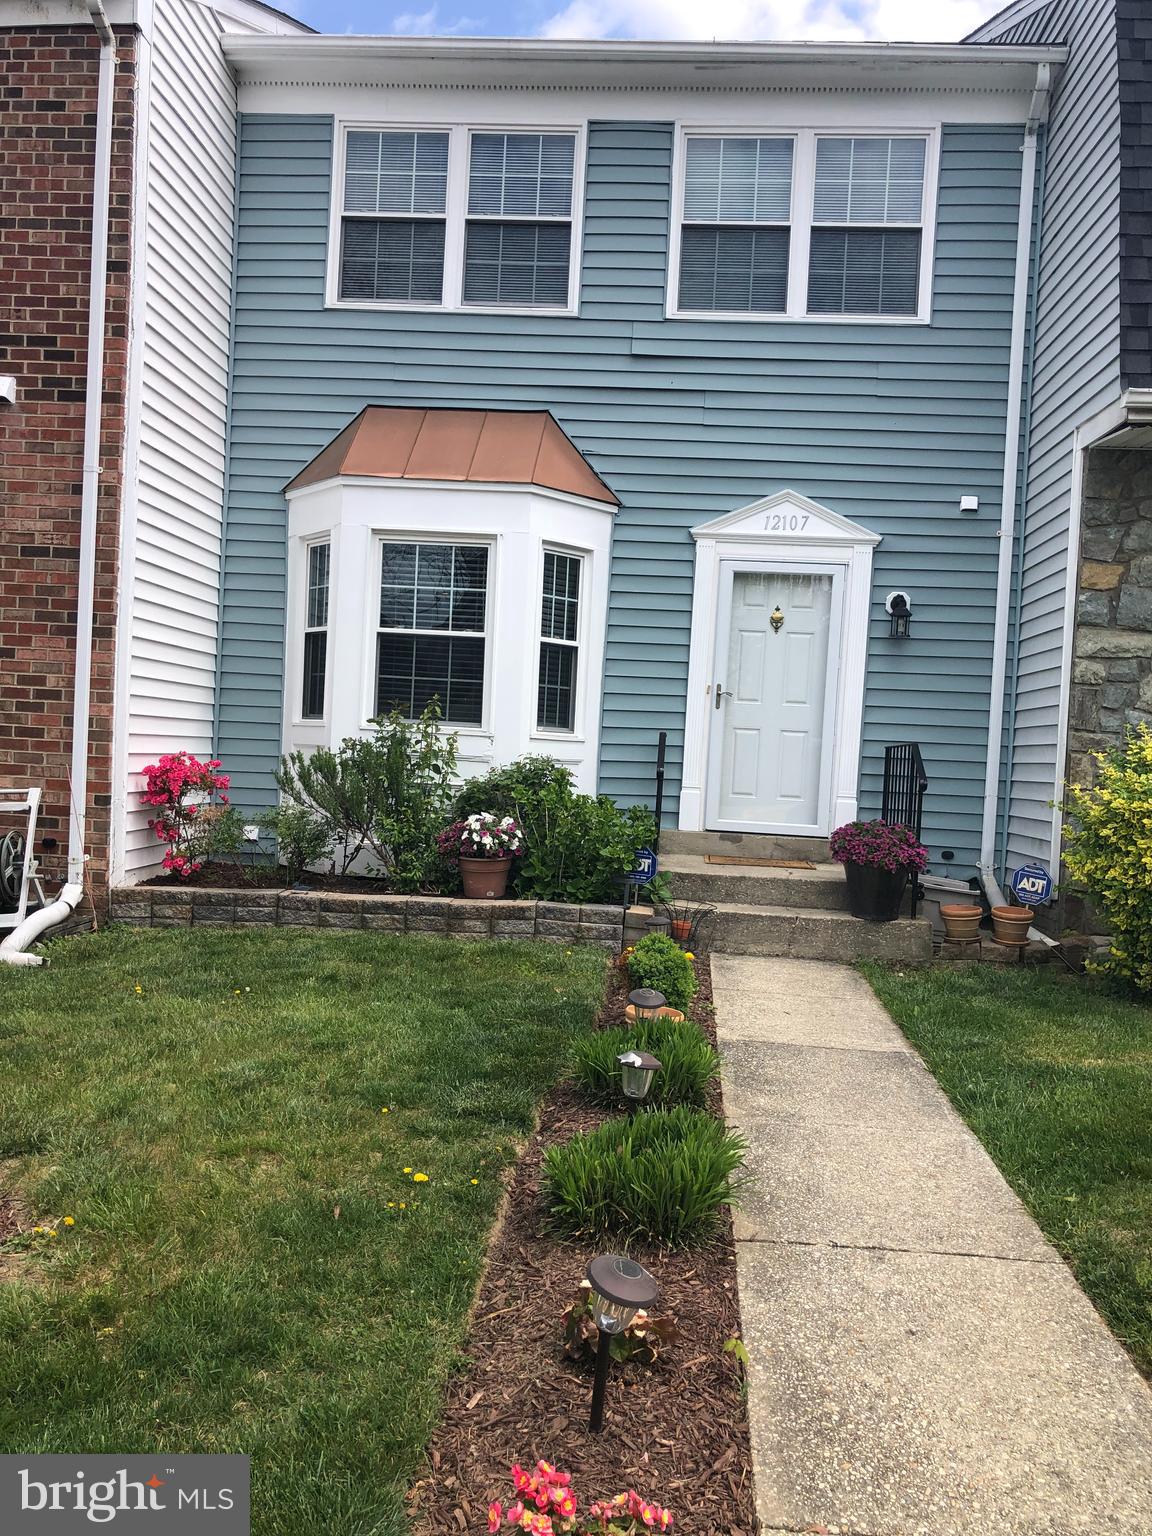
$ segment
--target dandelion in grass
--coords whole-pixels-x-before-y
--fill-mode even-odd
[[[479,1179],[474,1177],[469,1180],[471,1185],[475,1186],[479,1184]]]
[[[418,1172],[413,1175],[413,1183],[421,1183],[428,1182],[428,1175]]]
[[[406,1175],[410,1175],[413,1171],[411,1167],[404,1167],[402,1171]]]
[[[134,991],[137,996],[142,995],[143,989],[141,985],[135,984]]]
[[[71,1227],[75,1225],[75,1218],[70,1215],[66,1215],[63,1219],[63,1225],[67,1227]]]
[[[406,1202],[401,1201],[403,1202],[399,1202],[399,1209],[403,1210],[407,1208]]]
[[[390,1111],[389,1106],[381,1107],[380,1112],[383,1115],[387,1115]]]

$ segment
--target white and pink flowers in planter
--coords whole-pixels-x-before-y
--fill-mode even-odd
[[[459,863],[465,896],[473,898],[498,898],[504,896],[513,859],[525,850],[525,841],[522,830],[512,816],[499,818],[491,813],[479,812],[453,824],[439,836],[438,845],[442,856]]]

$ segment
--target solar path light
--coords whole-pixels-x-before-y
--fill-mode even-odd
[[[659,1286],[652,1276],[640,1265],[622,1255],[600,1255],[590,1262],[586,1277],[591,1288],[589,1303],[599,1333],[589,1425],[591,1433],[601,1433],[603,1426],[604,1400],[610,1365],[611,1338],[625,1331],[639,1310],[649,1310],[659,1297]]]

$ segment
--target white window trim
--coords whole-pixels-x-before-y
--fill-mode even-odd
[[[294,727],[305,732],[322,728],[328,723],[331,707],[332,681],[331,653],[332,649],[332,603],[335,550],[331,532],[320,532],[301,539],[289,594],[289,631],[291,643],[286,660],[286,688],[290,705],[287,715]],[[304,717],[303,710],[304,654],[305,635],[310,632],[307,622],[310,549],[323,545],[329,546],[328,595],[328,623],[324,628],[329,637],[326,649],[324,701],[323,714],[318,717]]]
[[[330,536],[319,536],[305,541],[303,548],[300,639],[297,663],[299,674],[297,681],[297,712],[302,725],[321,725],[328,719],[330,690],[329,641],[331,621],[332,569],[332,542]],[[305,653],[307,636],[312,633],[322,633],[326,636],[324,675],[324,692],[321,714],[307,717],[304,712]],[[308,621],[310,590],[310,567],[312,550],[327,546],[328,552],[325,605],[325,624],[311,626]]]
[[[330,217],[325,295],[325,308],[430,313],[574,316],[578,314],[582,263],[587,124],[578,122],[514,124],[467,119],[412,122],[337,118],[334,122]],[[571,223],[568,296],[566,306],[517,306],[465,304],[462,300],[471,136],[473,132],[567,134],[575,136],[571,220],[547,218],[522,222]],[[448,133],[449,147],[444,223],[445,227],[443,303],[432,304],[393,300],[352,300],[339,297],[340,258],[348,132],[355,131]],[[425,221],[434,221],[438,215],[423,215]]]
[[[491,735],[491,704],[493,629],[498,577],[498,537],[438,530],[434,533],[387,531],[377,533],[373,539],[368,612],[375,619],[369,634],[369,643],[364,647],[366,668],[361,728],[368,729],[376,715],[378,637],[384,631],[379,622],[382,583],[383,551],[386,544],[443,544],[485,548],[488,552],[485,592],[484,657],[481,718],[479,722],[457,722],[443,717],[444,728],[460,735]],[[435,635],[448,632],[393,629],[389,632],[418,635],[424,633]],[[463,638],[477,638],[478,631],[459,632]]]
[[[545,540],[540,545],[537,566],[534,672],[535,684],[531,701],[531,739],[540,741],[579,742],[584,741],[584,733],[578,726],[585,719],[587,630],[589,604],[586,600],[592,556],[592,551]],[[576,651],[576,684],[573,703],[574,727],[570,730],[541,727],[538,723],[538,690],[540,660],[544,644],[555,644],[570,647]],[[579,565],[577,633],[575,641],[556,640],[542,635],[544,558],[549,553],[577,560]]]
[[[845,325],[923,325],[931,322],[939,174],[940,125],[887,127],[836,125],[787,129],[765,125],[699,123],[683,121],[677,123],[673,170],[672,206],[665,308],[666,318],[707,323],[718,320],[765,324],[793,323]],[[923,216],[918,224],[891,224],[882,227],[921,229],[921,253],[917,313],[911,316],[809,314],[807,307],[808,271],[814,201],[816,142],[821,137],[847,138],[880,137],[922,138],[926,141]],[[792,138],[794,144],[787,299],[785,311],[766,312],[681,310],[678,304],[687,138],[704,136]]]

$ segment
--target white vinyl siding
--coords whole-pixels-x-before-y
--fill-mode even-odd
[[[185,748],[201,758],[212,756],[219,605],[235,179],[236,95],[220,49],[218,23],[210,9],[191,0],[164,0],[155,7],[151,56],[146,168],[136,189],[136,218],[146,220],[143,270],[133,276],[144,287],[134,542],[126,547],[125,600],[131,609],[119,759],[127,776],[126,802],[117,807],[113,852],[114,874],[138,880],[158,871],[161,852],[139,802],[140,770],[162,753]]]

